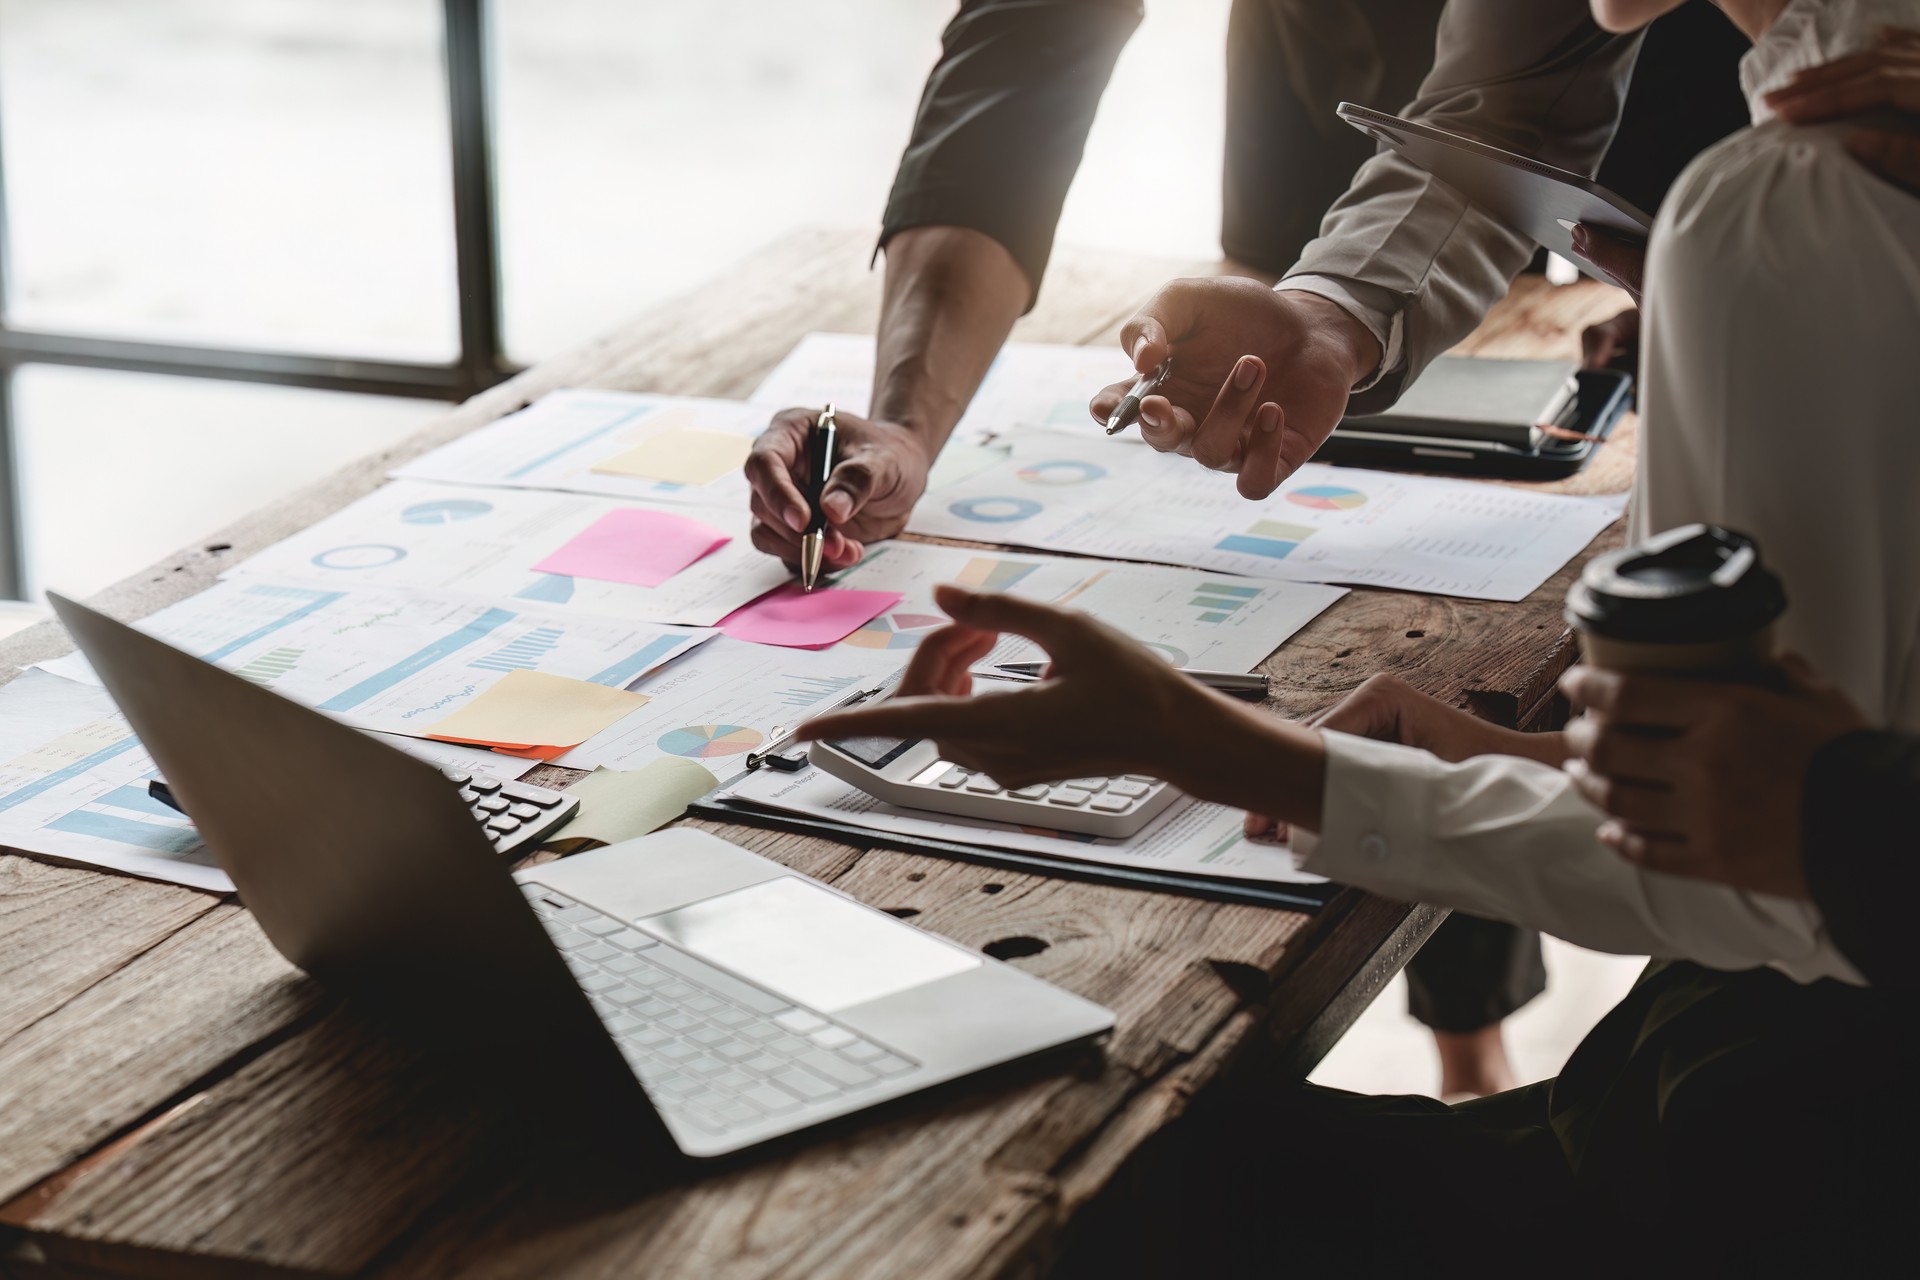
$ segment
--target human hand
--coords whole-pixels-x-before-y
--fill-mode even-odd
[[[1007,788],[1080,777],[1133,773],[1162,777],[1189,791],[1204,751],[1191,744],[1231,701],[1181,674],[1157,654],[1110,627],[1087,616],[999,593],[976,593],[945,584],[936,589],[936,601],[955,621],[921,640],[895,696],[876,705],[821,716],[800,726],[801,740],[862,736],[932,738],[946,760],[986,773]],[[970,668],[997,644],[1000,632],[1011,632],[1042,644],[1052,661],[1046,679],[1016,691],[971,697]]]
[[[1177,279],[1162,288],[1123,328],[1121,341],[1138,371],[1147,373],[1171,356],[1175,366],[1166,384],[1141,402],[1139,429],[1143,440],[1158,451],[1181,453],[1211,469],[1237,473],[1239,493],[1250,499],[1265,498],[1312,456],[1345,414],[1350,388],[1379,366],[1380,344],[1360,322],[1334,302],[1302,291],[1276,291],[1248,278]],[[1095,419],[1105,423],[1130,386],[1129,380],[1102,389],[1089,406]]]
[[[837,460],[822,498],[828,525],[823,554],[827,565],[843,567],[860,561],[867,543],[893,537],[903,529],[911,509],[925,489],[931,461],[921,440],[901,425],[836,412]],[[801,487],[806,472],[806,442],[819,411],[795,407],[780,411],[756,442],[744,468],[751,485],[752,541],[757,548],[792,565],[799,564],[801,536],[811,519],[810,507]]]
[[[1642,306],[1647,241],[1643,238],[1630,237],[1613,230],[1581,223],[1574,226],[1571,232],[1572,248],[1629,294],[1635,308]]]
[[[1584,715],[1567,729],[1568,770],[1582,794],[1612,817],[1600,826],[1600,838],[1626,859],[1649,869],[1714,881],[1743,889],[1801,898],[1808,897],[1802,862],[1802,796],[1807,768],[1822,745],[1867,723],[1842,693],[1818,680],[1802,658],[1787,656],[1773,687],[1692,679],[1632,675],[1578,665],[1561,678],[1561,689]]]
[[[1519,755],[1557,765],[1566,755],[1560,735],[1527,733],[1502,728],[1417,690],[1398,677],[1380,672],[1308,722],[1309,727],[1424,749],[1451,763],[1489,754]],[[1243,829],[1252,837],[1278,832],[1278,824],[1271,817],[1249,812]]]
[[[1638,306],[1623,311],[1605,321],[1589,326],[1582,331],[1582,368],[1588,370],[1603,370],[1617,362],[1632,363],[1637,355],[1641,327]]]
[[[1806,124],[1852,116],[1878,109],[1920,114],[1920,32],[1887,26],[1881,30],[1877,47],[1798,72],[1786,85],[1766,95],[1764,100],[1782,119],[1794,124]],[[1851,154],[1868,168],[1898,186],[1920,194],[1920,135],[1887,128],[1859,128],[1848,133],[1844,142]]]

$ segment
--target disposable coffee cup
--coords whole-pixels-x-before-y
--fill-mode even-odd
[[[1568,593],[1564,616],[1579,636],[1585,661],[1594,666],[1625,672],[1682,674],[1738,680],[1760,678],[1775,661],[1774,624],[1787,605],[1780,579],[1761,563],[1758,545],[1748,537],[1720,527],[1696,524],[1677,528],[1641,544],[1593,558]]]

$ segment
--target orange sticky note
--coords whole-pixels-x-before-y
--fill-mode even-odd
[[[425,736],[439,740],[530,751],[572,748],[651,700],[643,694],[525,669],[512,671],[447,716],[430,725]]]

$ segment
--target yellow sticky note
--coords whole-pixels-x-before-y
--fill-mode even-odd
[[[514,670],[451,714],[428,726],[427,736],[443,740],[510,747],[575,746],[650,701],[646,696],[584,681],[528,670]]]
[[[677,428],[657,432],[630,449],[594,464],[593,473],[630,476],[663,482],[699,486],[706,485],[743,467],[752,443],[745,437],[716,432]]]
[[[647,834],[682,815],[690,803],[719,786],[715,775],[695,760],[669,756],[656,759],[641,769],[626,771],[598,769],[569,788],[567,793],[581,800],[580,813],[547,842],[586,839],[613,843]]]

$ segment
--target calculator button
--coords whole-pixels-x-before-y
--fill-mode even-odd
[[[470,805],[477,801],[480,797],[478,793],[469,788],[463,788],[460,792],[461,798]]]
[[[544,790],[517,784],[510,784],[502,789],[503,794],[513,800],[530,804],[543,808],[551,808],[561,803],[561,797]]]
[[[523,803],[515,803],[508,809],[508,813],[513,817],[522,821],[530,821],[541,817],[541,810],[534,805]]]
[[[1131,799],[1123,797],[1102,795],[1093,798],[1089,807],[1094,810],[1102,812],[1115,813],[1124,812],[1131,808],[1133,803]]]
[[[1045,786],[1030,786],[1015,790],[1009,793],[1014,797],[1025,800],[1037,800],[1045,798],[1050,790]]]
[[[1090,798],[1089,793],[1062,787],[1052,790],[1048,797],[1048,803],[1062,806],[1075,807],[1085,805]]]
[[[956,766],[937,779],[937,785],[942,788],[953,789],[961,787],[972,776],[969,771]]]
[[[1084,778],[1069,780],[1061,784],[1065,787],[1090,793],[1096,793],[1102,791],[1108,783],[1108,779],[1102,778]]]
[[[493,818],[487,825],[487,829],[503,835],[518,830],[521,825],[519,820],[511,817],[502,816]]]
[[[495,797],[490,798],[479,801],[475,807],[480,811],[493,814],[498,814],[506,812],[510,806],[508,801]]]
[[[998,794],[1002,793],[1002,788],[990,778],[984,775],[979,775],[968,780],[964,787],[968,792],[984,794]]]
[[[449,782],[457,786],[464,786],[472,781],[471,775],[465,772],[454,770],[443,770],[443,774]]]
[[[473,790],[481,794],[491,794],[501,789],[501,784],[494,780],[483,778],[475,778],[467,785]]]
[[[1145,783],[1151,784],[1160,780],[1149,775],[1123,775],[1125,781]]]
[[[1110,796],[1118,796],[1128,798],[1136,798],[1146,795],[1151,788],[1146,784],[1120,780],[1110,783],[1105,793]]]

